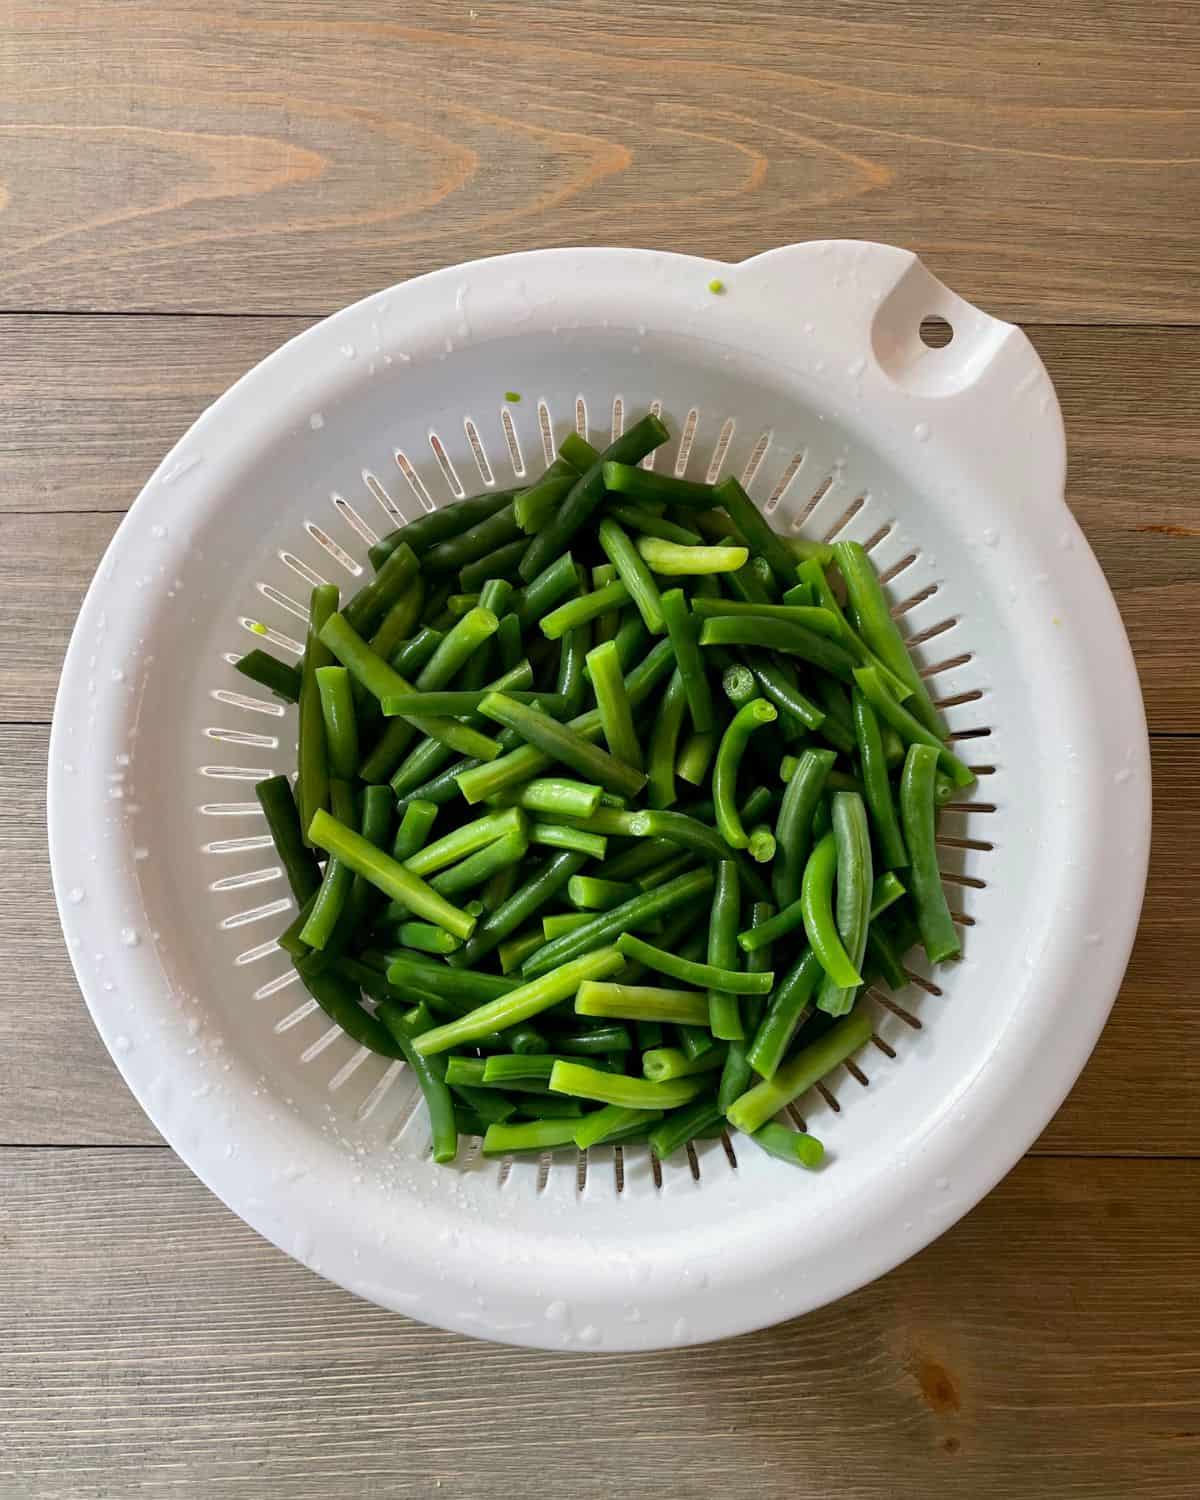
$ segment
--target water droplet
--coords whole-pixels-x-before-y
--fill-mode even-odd
[[[1093,932],[1085,935],[1084,940],[1085,945],[1091,947],[1099,946],[1102,941],[1102,935],[1098,932]]]
[[[317,431],[324,427],[324,418],[322,414],[318,412],[311,415],[309,420],[312,430]]]
[[[930,436],[930,428],[928,424],[924,422],[919,422],[914,426],[913,433],[914,439],[918,442],[927,442]]]
[[[113,1051],[119,1054],[123,1054],[128,1053],[131,1049],[132,1044],[128,1036],[121,1033],[113,1039]]]
[[[938,1190],[943,1191],[947,1190],[950,1186],[949,1179],[945,1177],[938,1177],[935,1182],[935,1185]]]
[[[157,539],[164,539],[167,535],[167,528],[163,525],[155,523],[150,529],[151,536]]]
[[[601,1329],[591,1324],[586,1324],[579,1331],[577,1336],[581,1344],[592,1346],[599,1345],[602,1339]]]
[[[999,539],[998,534],[993,528],[985,528],[982,534],[982,540],[984,544],[989,547],[993,547],[997,545]]]
[[[77,905],[81,904],[85,899],[85,892],[82,887],[76,886],[70,889],[68,893],[68,899],[72,904]]]
[[[140,937],[136,930],[130,927],[126,927],[121,930],[121,941],[125,946],[134,947],[138,945],[140,941]]]
[[[123,767],[129,766],[131,762],[130,754],[122,752],[117,754],[115,758],[115,762],[118,766]]]
[[[352,359],[356,357],[356,347],[350,344],[345,344],[340,346],[340,351],[343,356],[348,359]]]
[[[111,672],[111,680],[115,683],[123,682],[125,678],[125,674],[122,668],[113,668]]]
[[[62,766],[63,771],[67,774],[74,774],[75,768],[73,764],[65,761]]]
[[[852,362],[848,369],[848,375],[852,378],[857,379],[864,373],[866,366],[866,360],[862,357]]]
[[[1130,769],[1126,767],[1117,771],[1114,776],[1114,782],[1119,785],[1127,783],[1131,779],[1132,773]]]
[[[685,1342],[690,1335],[690,1326],[686,1318],[680,1317],[674,1323],[671,1331],[673,1340],[678,1343]]]
[[[563,1323],[567,1321],[570,1315],[570,1311],[566,1302],[561,1300],[554,1300],[546,1307],[544,1316],[549,1321],[556,1323]]]

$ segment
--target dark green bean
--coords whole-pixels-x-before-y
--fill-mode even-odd
[[[557,511],[533,538],[521,563],[521,576],[530,580],[569,547],[572,539],[602,501],[606,491],[602,464],[607,461],[635,463],[666,440],[669,432],[659,418],[649,414],[608,446],[598,460],[583,473],[561,503]]]
[[[433,546],[422,556],[421,567],[430,577],[458,573],[471,563],[491,557],[500,549],[521,538],[522,534],[514,515],[514,504],[512,501],[466,530]]]
[[[813,815],[836,757],[834,751],[822,749],[807,749],[802,754],[793,775],[786,786],[776,825],[778,853],[772,872],[772,885],[775,902],[781,910],[799,900],[804,869],[809,851]]]
[[[385,615],[369,640],[370,649],[385,659],[390,658],[400,645],[408,640],[417,627],[425,596],[425,587],[422,579],[418,575],[411,582]]]
[[[937,750],[941,765],[956,786],[965,787],[975,782],[974,773],[948,749],[943,742],[901,704],[889,694],[876,668],[858,668],[854,673],[854,679],[863,695],[883,720],[889,724],[907,745],[920,744]]]
[[[856,1011],[834,1025],[823,1035],[778,1069],[770,1080],[765,1079],[735,1101],[726,1112],[726,1118],[739,1129],[752,1134],[805,1091],[865,1043],[871,1035],[872,1023],[866,1011]]]
[[[425,624],[414,636],[397,647],[390,655],[389,662],[393,669],[405,677],[418,675],[434,654],[444,638],[442,633]]]
[[[850,681],[857,663],[854,657],[842,646],[791,622],[751,616],[727,616],[707,619],[702,622],[699,639],[702,647],[714,645],[743,645],[782,652],[798,657],[843,680]]]
[[[527,628],[535,622],[539,621],[559,604],[580,589],[581,583],[579,573],[570,553],[565,553],[551,563],[516,594],[513,608],[523,628]]]
[[[717,1107],[721,1115],[746,1089],[752,1081],[752,1071],[747,1058],[748,1041],[735,1039],[730,1041],[725,1056],[717,1093]]]
[[[587,862],[588,856],[572,851],[562,851],[551,856],[544,866],[534,871],[500,906],[483,918],[475,933],[455,957],[457,963],[473,965],[557,896],[566,886],[570,878]]]
[[[251,680],[267,688],[276,696],[287,702],[294,703],[299,701],[302,679],[301,668],[286,663],[256,647],[243,656],[234,664],[237,671]]]
[[[648,566],[627,534],[615,520],[607,518],[600,523],[597,534],[598,540],[605,553],[616,568],[648,631],[653,634],[662,634],[665,628],[660,592]]]
[[[323,584],[313,588],[310,604],[310,620],[301,670],[302,678],[299,706],[298,765],[296,799],[305,843],[310,842],[308,832],[312,817],[318,809],[328,807],[329,799],[327,754],[323,716],[321,712],[316,672],[318,668],[333,664],[333,655],[320,637],[320,631],[337,610],[338,592],[336,585]]]
[[[420,566],[412,548],[401,542],[382,564],[372,581],[357,592],[346,604],[343,612],[349,624],[359,635],[370,636],[384,617],[417,578]]]
[[[666,810],[650,809],[629,815],[629,833],[637,837],[666,837],[680,846],[701,854],[706,860],[719,861],[730,858],[730,847],[717,830],[687,814]],[[766,899],[769,893],[758,873],[746,860],[738,860],[739,877],[755,899]]]
[[[617,579],[602,588],[567,601],[540,618],[540,629],[548,639],[559,639],[573,627],[586,624],[616,609],[629,601],[629,593],[623,582]]]
[[[736,995],[764,995],[770,993],[774,977],[770,972],[747,972],[696,961],[679,954],[670,953],[645,941],[628,929],[618,928],[617,948],[620,953],[680,982],[723,991]]]
[[[685,1107],[673,1110],[650,1132],[649,1141],[655,1156],[662,1160],[667,1158],[721,1119],[721,1112],[715,1099],[711,1097],[704,1097]]]
[[[854,722],[863,782],[882,865],[886,869],[902,868],[908,865],[908,856],[894,803],[879,725],[872,707],[856,685],[852,697]]]
[[[741,897],[737,868],[729,859],[716,865],[708,928],[707,947],[707,964],[716,970],[735,971],[738,960],[737,935],[740,917]],[[740,1040],[744,1033],[736,994],[718,986],[708,988],[709,1026],[715,1038],[722,1040]]]
[[[361,1005],[359,987],[339,974],[322,968],[319,959],[315,956],[297,960],[294,965],[305,987],[321,1008],[352,1040],[383,1056],[394,1058],[402,1055],[401,1049],[385,1026],[369,1014]]]
[[[904,836],[911,859],[910,888],[924,950],[932,963],[960,955],[961,945],[947,905],[936,854],[934,784],[938,753],[926,745],[912,744],[908,748],[900,785],[900,808]]]
[[[368,555],[373,567],[378,570],[401,543],[407,543],[419,557],[437,544],[459,534],[486,519],[512,501],[517,491],[507,490],[480,494],[457,501],[422,516],[389,534],[371,547]]]
[[[738,773],[751,733],[778,718],[777,709],[766,698],[755,698],[739,708],[722,736],[715,759],[712,781],[713,799],[717,825],[723,839],[731,849],[745,849],[749,840],[740,816],[737,800],[737,783]]]
[[[774,1076],[799,1028],[811,1013],[810,1000],[825,974],[812,948],[805,948],[776,986],[766,1013],[757,1030],[747,1055],[750,1066],[761,1076],[768,1079]]]
[[[321,870],[304,838],[304,833],[290,782],[286,776],[279,775],[257,782],[255,792],[267,821],[267,826],[290,886],[298,904],[302,904],[315,894],[321,884]]]
[[[609,755],[568,725],[562,725],[528,705],[519,704],[502,694],[490,693],[481,705],[481,711],[488,717],[515,730],[534,748],[570,767],[584,777],[624,796],[635,797],[647,780],[644,774]]]
[[[726,510],[751,549],[765,559],[778,579],[787,586],[794,582],[796,574],[796,562],[781,538],[774,531],[734,476],[727,476],[715,485],[713,490],[715,501]]]
[[[755,659],[751,670],[764,695],[777,705],[786,718],[790,716],[806,729],[823,730],[826,723],[826,714],[795,686],[793,677],[789,674],[784,663]],[[849,750],[853,744],[852,736],[847,732],[841,735],[842,748]]]
[[[484,582],[496,578],[515,580],[519,577],[518,566],[525,549],[526,542],[521,538],[484,555],[460,569],[458,576],[459,587],[465,592],[480,588]]]
[[[709,485],[681,479],[640,468],[634,462],[606,461],[603,476],[605,488],[610,492],[630,496],[634,501],[644,503],[662,503],[709,510],[716,502],[713,488]]]
[[[677,544],[690,545],[700,544],[703,539],[699,533],[664,518],[642,506],[611,501],[606,507],[606,513],[623,526],[642,535]]]
[[[614,1053],[624,1053],[634,1050],[633,1038],[626,1026],[609,1025],[578,1032],[563,1034],[556,1037],[554,1044],[557,1051],[574,1055],[596,1055],[603,1056]]]
[[[838,791],[833,795],[832,816],[837,853],[837,890],[836,917],[839,934],[852,965],[861,973],[870,918],[873,883],[872,854],[865,800],[858,793]],[[818,993],[818,1009],[835,1016],[845,1015],[852,1005],[857,991],[857,985],[841,985],[826,976]]]
[[[565,472],[551,472],[560,461],[556,461],[534,484],[519,494],[514,503],[514,513],[517,524],[525,535],[533,535],[546,524],[579,477],[575,469],[564,465]]]
[[[547,944],[523,965],[523,972],[532,979],[560,964],[586,953],[620,934],[645,926],[648,922],[680,907],[693,905],[706,896],[713,878],[709,870],[705,868],[684,874],[650,892],[640,893],[609,911],[597,914],[591,922]]]
[[[821,838],[809,856],[802,879],[801,906],[803,923],[809,942],[827,975],[839,986],[850,989],[862,983],[861,975],[845,949],[833,914],[832,897],[835,875],[838,868],[838,849],[832,830]]]
[[[678,669],[683,679],[693,726],[698,733],[709,733],[715,726],[713,702],[704,659],[698,643],[699,623],[689,609],[686,597],[681,589],[672,589],[662,596],[661,606],[668,635],[675,652]]]
[[[525,653],[520,622],[515,613],[510,612],[501,617],[495,641],[495,645],[499,664],[503,670],[508,670],[523,658]]]
[[[415,1038],[433,1026],[426,1014],[415,1024],[408,1022],[399,1007],[386,1003],[380,1006],[377,1013],[381,1021],[394,1038],[418,1082],[429,1114],[434,1161],[440,1163],[452,1161],[457,1154],[458,1130],[454,1105],[446,1079],[446,1062],[438,1057],[427,1057],[418,1052],[414,1045]]]

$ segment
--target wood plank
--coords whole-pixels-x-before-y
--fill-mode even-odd
[[[87,0],[63,9],[11,2],[0,52],[5,212],[0,222],[0,303],[4,308],[325,312],[400,278],[481,255],[545,245],[626,241],[736,259],[799,237],[854,236],[907,242],[960,291],[1009,316],[1035,320],[1196,322],[1200,309],[1194,247],[1200,165],[1195,147],[1200,13],[1182,0],[1147,7],[1138,0],[1062,0],[1053,7],[996,7],[987,0],[898,11],[891,0],[756,5],[685,8],[672,1],[457,6],[414,0],[401,13],[385,0],[346,8],[332,0],[279,10],[250,0],[212,15],[206,7]]]
[[[306,1500],[336,1495],[427,1496],[442,1489],[468,1500],[520,1500],[549,1486],[578,1500],[617,1496],[697,1500],[724,1486],[761,1499],[923,1500],[937,1494],[1044,1500],[1188,1500],[1195,1494],[1200,1254],[1195,1218],[1200,1163],[1026,1160],[975,1212],[924,1253],[871,1287],[795,1323],[704,1348],[637,1355],[526,1352],[447,1335],[354,1300],[275,1251],[227,1212],[168,1152],[0,1151],[5,1254],[0,1260],[0,1485],[28,1500],[76,1500],[83,1495],[228,1494]]]
[[[0,661],[0,720],[48,717],[61,658],[78,602],[116,522],[90,514],[47,521],[29,512],[124,510],[161,457],[197,414],[245,369],[307,325],[304,319],[8,317],[0,318],[0,389],[12,395],[0,409],[0,569],[15,648]],[[1031,330],[1061,394],[1070,442],[1069,498],[1115,590],[1138,660],[1152,730],[1200,733],[1200,682],[1190,644],[1200,637],[1200,435],[1192,416],[1200,375],[1200,343],[1186,330],[1055,328]]]
[[[1194,1046],[1200,963],[1200,930],[1194,916],[1195,891],[1200,885],[1200,740],[1161,740],[1154,743],[1156,806],[1151,874],[1139,941],[1113,1014],[1082,1079],[1035,1149],[1056,1153],[1200,1155],[1200,1051]],[[10,873],[8,899],[0,905],[0,948],[7,960],[0,970],[0,1142],[81,1144],[148,1143],[158,1140],[109,1061],[79,997],[61,936],[50,890],[43,829],[43,779],[47,734],[43,727],[0,727],[0,803],[10,814],[0,825],[0,861]]]

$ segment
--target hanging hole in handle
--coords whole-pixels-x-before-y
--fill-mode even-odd
[[[950,344],[954,336],[954,329],[946,319],[938,315],[928,315],[922,319],[919,331],[922,342],[929,348],[938,349]]]

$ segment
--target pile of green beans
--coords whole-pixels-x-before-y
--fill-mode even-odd
[[[651,414],[600,452],[574,433],[533,486],[467,498],[409,523],[371,546],[372,580],[344,602],[330,583],[314,588],[303,661],[293,667],[256,648],[237,664],[245,676],[299,709],[297,776],[265,779],[256,790],[298,911],[278,939],[316,1003],[364,1048],[407,1062],[428,1106],[434,1160],[454,1161],[462,1137],[481,1136],[485,1155],[645,1141],[659,1157],[732,1126],[772,1156],[812,1169],[822,1162],[822,1143],[772,1119],[871,1036],[862,987],[907,983],[902,956],[919,942],[933,963],[960,953],[935,856],[936,809],[974,776],[954,754],[863,547],[778,537],[734,478],[701,485],[640,467],[669,434]]]

